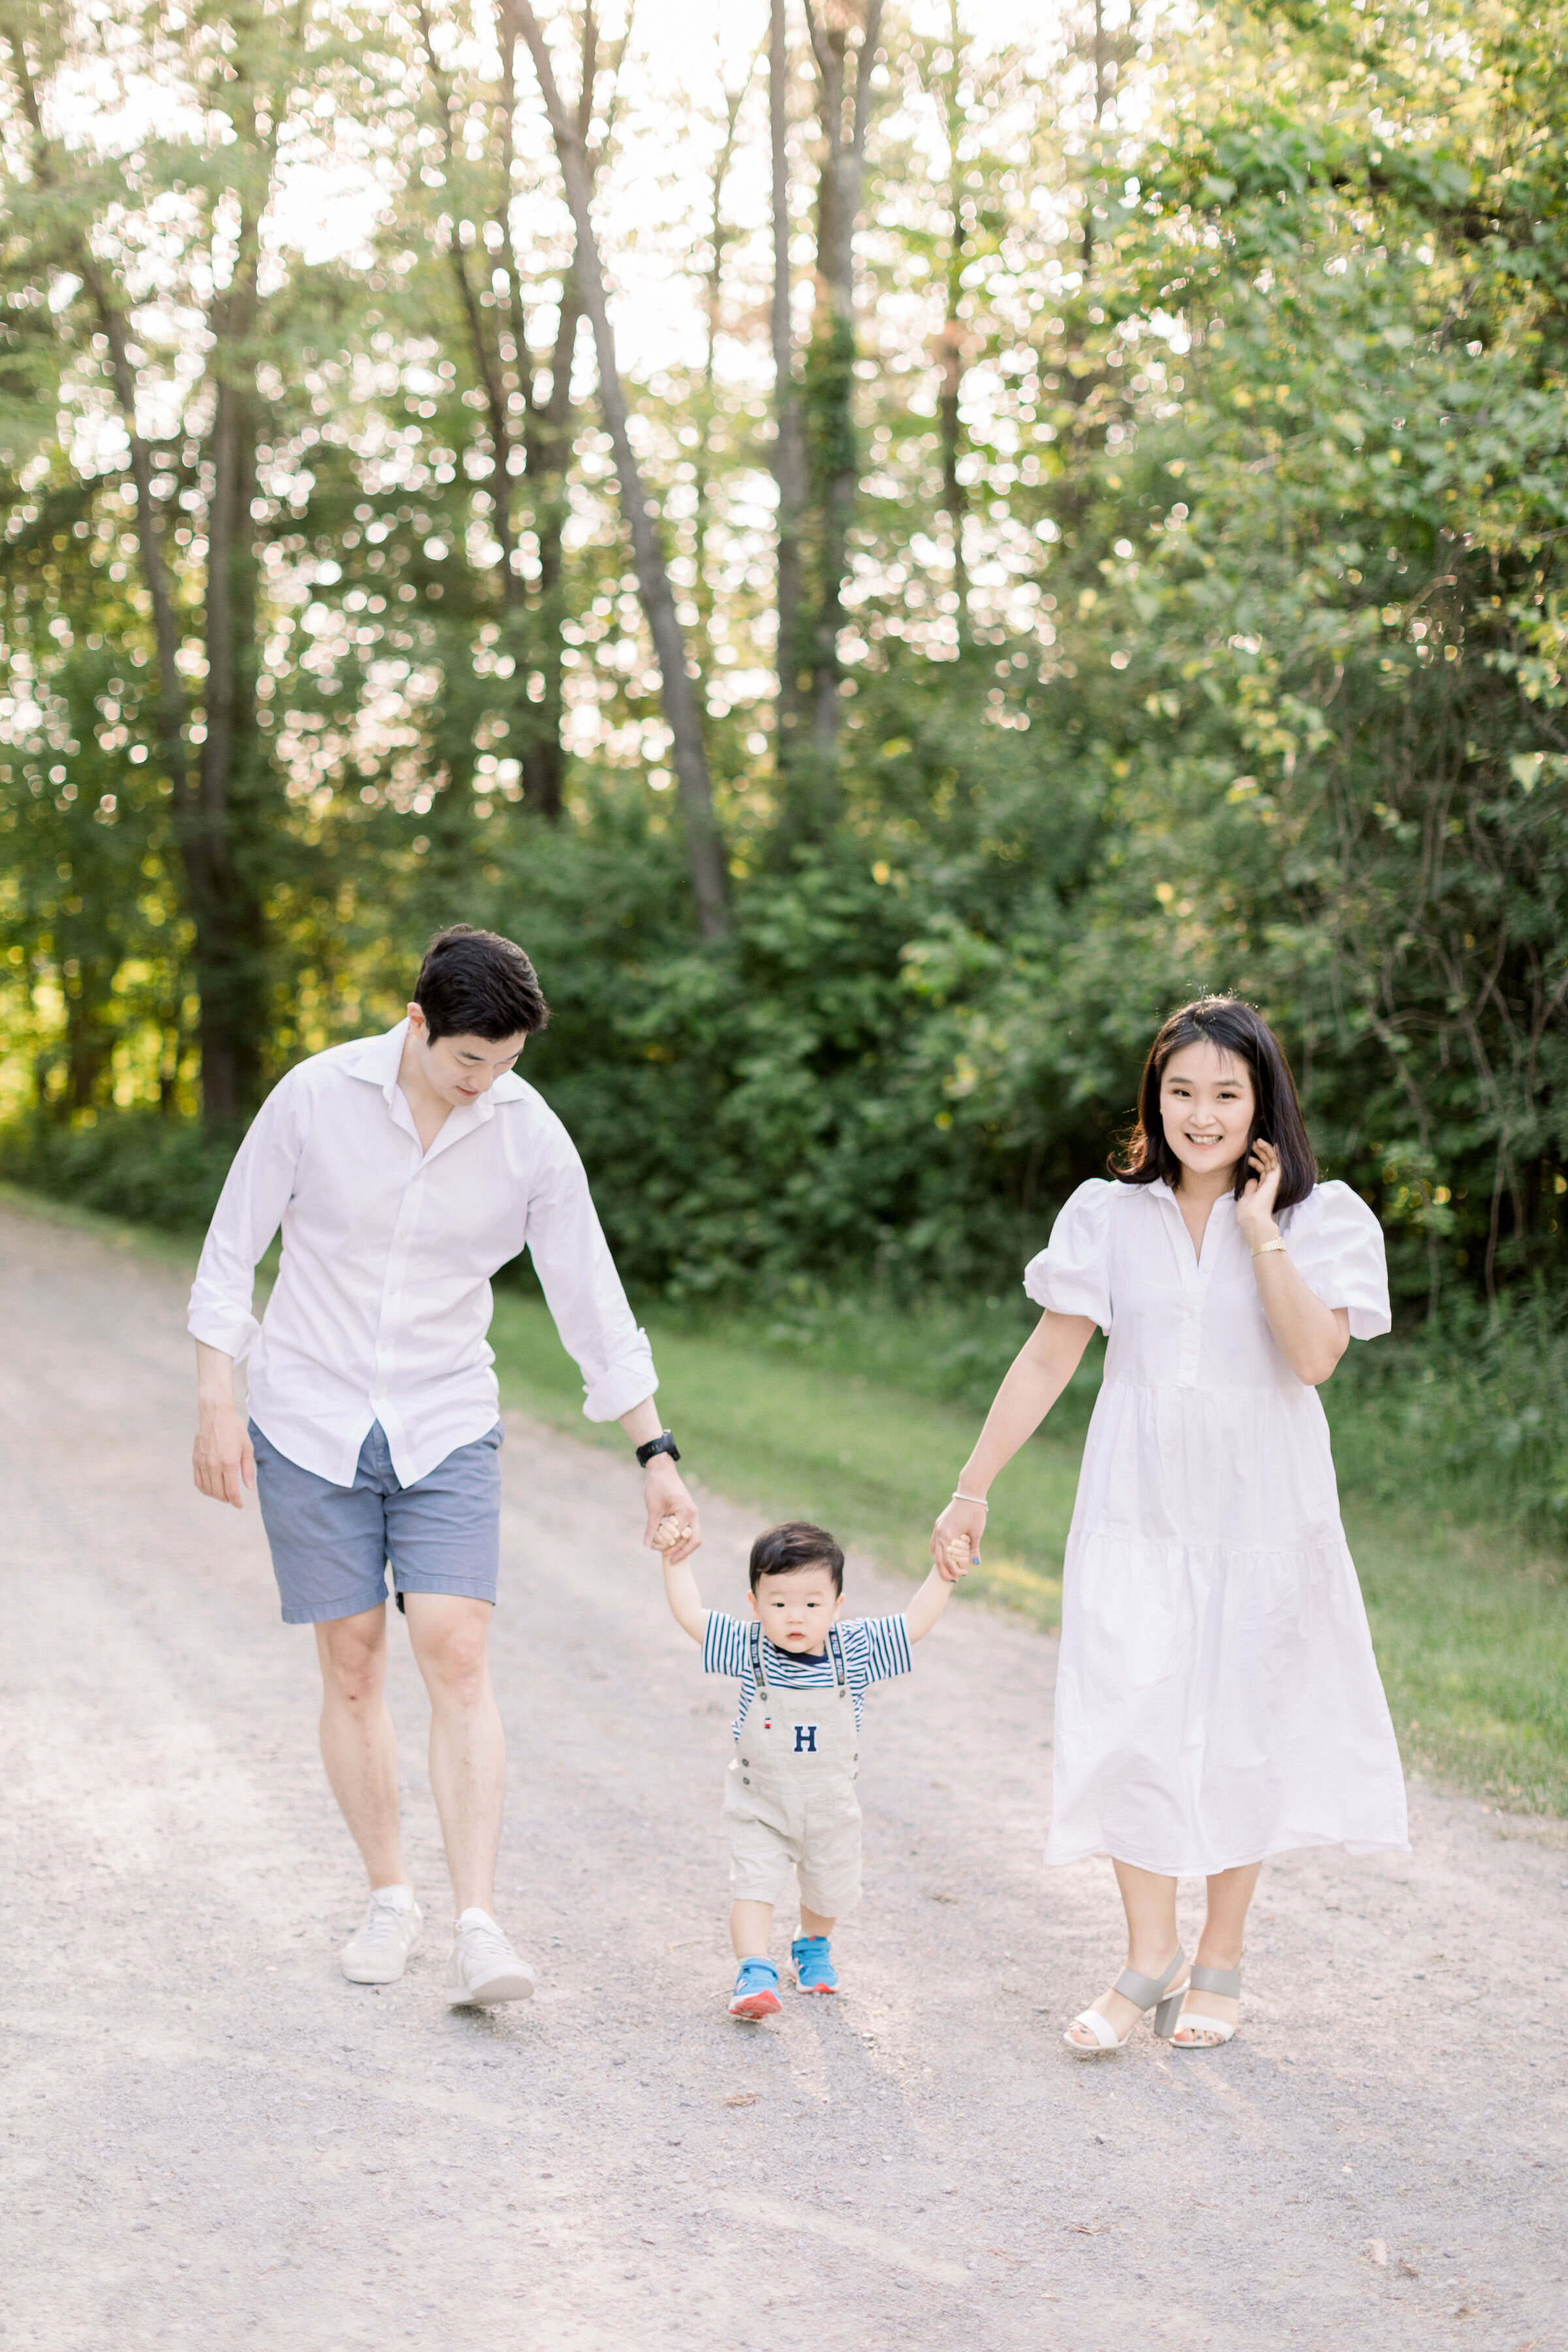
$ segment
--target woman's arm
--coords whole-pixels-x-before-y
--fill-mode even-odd
[[[1287,1255],[1281,1251],[1257,1255],[1252,1261],[1259,1296],[1273,1338],[1299,1379],[1316,1387],[1329,1381],[1349,1342],[1349,1309],[1326,1307],[1309,1288]]]
[[[937,1571],[950,1582],[961,1572],[948,1549],[957,1540],[968,1545],[970,1557],[978,1554],[986,1515],[984,1504],[992,1480],[1039,1425],[1071,1379],[1096,1326],[1090,1317],[1061,1315],[1047,1309],[1004,1379],[977,1442],[957,1481],[961,1494],[973,1500],[952,1502],[937,1520],[931,1543]]]
[[[1299,1379],[1308,1385],[1320,1386],[1331,1377],[1349,1342],[1349,1309],[1326,1307],[1310,1289],[1287,1254],[1273,1214],[1281,1171],[1276,1147],[1260,1139],[1250,1155],[1250,1165],[1258,1171],[1238,1200],[1236,1221],[1250,1250],[1259,1298],[1277,1345]]]

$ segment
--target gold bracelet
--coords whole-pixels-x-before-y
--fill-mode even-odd
[[[1250,1255],[1254,1259],[1262,1255],[1286,1251],[1286,1244],[1282,1239],[1277,1238],[1251,1249]]]

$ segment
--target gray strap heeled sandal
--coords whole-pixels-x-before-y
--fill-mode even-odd
[[[1172,1979],[1186,1967],[1184,1952],[1179,1948],[1173,1960],[1158,1979],[1126,1968],[1118,1978],[1112,1990],[1134,2003],[1141,2012],[1154,2009],[1154,2032],[1167,2040],[1174,2031],[1181,2005],[1188,1989],[1188,1979],[1170,1990]],[[1091,2045],[1076,2040],[1070,2028],[1062,2035],[1066,2046],[1081,2055],[1093,2056],[1125,2047],[1133,2029],[1120,2038],[1100,2011],[1090,2008],[1080,2013],[1072,2023],[1088,2029],[1096,2038]]]
[[[1220,2046],[1236,2037],[1236,2024],[1194,2010],[1180,2015],[1171,2029],[1173,2037],[1177,2027],[1216,2037],[1214,2041],[1178,2042],[1173,2039],[1173,2048],[1184,2050],[1202,2050]],[[1241,1973],[1239,1966],[1231,1969],[1217,1969],[1194,1963],[1189,1975],[1192,1990],[1221,1995],[1239,2000],[1241,1990]]]

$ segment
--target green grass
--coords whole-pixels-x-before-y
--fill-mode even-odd
[[[811,1516],[895,1571],[924,1576],[931,1521],[947,1500],[975,1430],[973,1412],[845,1367],[805,1360],[787,1346],[760,1344],[733,1323],[706,1332],[661,1322],[656,1333],[661,1394],[695,1475],[730,1498],[755,1508],[761,1525],[784,1516]],[[1054,1624],[1059,1612],[1061,1560],[1076,1486],[1078,1447],[1063,1438],[1042,1435],[1014,1465],[995,1501],[982,1568],[970,1585],[979,1595],[1022,1609],[1037,1623]],[[541,1301],[503,1290],[491,1330],[505,1401],[556,1427],[618,1447],[625,1443],[616,1425],[596,1431],[581,1417],[582,1384]]]
[[[938,1306],[906,1313],[848,1300],[794,1306],[752,1324],[649,1309],[665,1404],[700,1480],[766,1520],[791,1513],[816,1517],[898,1574],[923,1575],[930,1520],[949,1495],[996,1379],[1027,1327],[1027,1312],[1013,1301],[984,1302],[973,1316]],[[1324,1402],[1346,1432],[1340,1449],[1356,1479],[1342,1499],[1388,1695],[1407,1764],[1509,1808],[1568,1817],[1568,1576],[1559,1547],[1510,1530],[1501,1505],[1490,1511],[1471,1469],[1451,1461],[1415,1426],[1414,1385],[1391,1363],[1379,1390],[1362,1378],[1331,1383]],[[1048,1628],[1058,1622],[1062,1555],[1098,1362],[1089,1361],[1047,1425],[997,1483],[983,1568],[972,1594]],[[581,1417],[581,1382],[532,1285],[500,1287],[492,1335],[506,1403],[580,1438],[621,1448],[619,1429],[596,1430]],[[193,1265],[197,1244],[0,1185],[5,1205],[168,1263]]]
[[[727,1318],[703,1327],[650,1310],[664,1402],[696,1475],[767,1518],[792,1513],[816,1517],[898,1572],[924,1574],[928,1530],[972,1444],[987,1385],[1020,1334],[1012,1324],[978,1340],[968,1358],[953,1345],[951,1310],[902,1316],[863,1307],[748,1328]],[[1557,1552],[1443,1507],[1444,1471],[1405,1446],[1405,1493],[1390,1495],[1388,1447],[1379,1448],[1376,1490],[1342,1500],[1393,1715],[1408,1765],[1511,1809],[1568,1816],[1568,1579]],[[969,1590],[1048,1629],[1059,1622],[1061,1565],[1096,1363],[995,1486],[984,1567]],[[581,1383],[538,1297],[510,1288],[500,1292],[492,1335],[506,1402],[580,1437],[620,1446],[619,1430],[596,1431],[581,1417]],[[1366,1414],[1370,1401],[1349,1384],[1337,1401],[1342,1415]]]
[[[1364,1591],[1379,1663],[1407,1766],[1458,1785],[1511,1810],[1568,1816],[1568,1582],[1561,1557],[1480,1527],[1452,1523],[1414,1504],[1362,1506],[1346,1496],[1343,1512]]]
[[[203,1237],[200,1230],[178,1233],[134,1223],[79,1205],[69,1199],[54,1199],[7,1181],[0,1181],[0,1204],[41,1222],[81,1232],[118,1251],[135,1254],[165,1264],[187,1267],[194,1273]]]

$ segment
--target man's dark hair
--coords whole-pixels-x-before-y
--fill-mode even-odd
[[[468,1034],[494,1043],[544,1028],[550,1016],[534,969],[527,954],[510,939],[465,924],[456,924],[438,933],[428,944],[413,996],[424,1013],[432,1044],[443,1036]]]
[[[812,1567],[825,1567],[830,1571],[837,1594],[842,1595],[845,1560],[843,1550],[829,1532],[813,1523],[792,1520],[773,1527],[759,1536],[752,1546],[750,1561],[750,1586],[754,1594],[763,1577],[786,1574]]]

